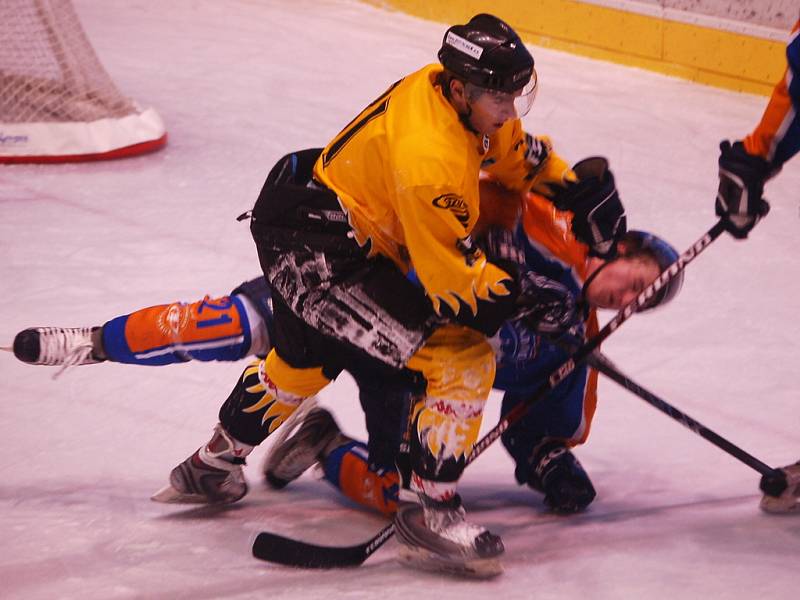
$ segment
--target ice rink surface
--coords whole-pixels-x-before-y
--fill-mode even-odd
[[[0,355],[0,532],[0,597],[9,599],[258,598],[438,598],[743,599],[793,597],[799,586],[800,516],[774,517],[759,512],[758,474],[607,380],[601,380],[599,407],[589,442],[577,451],[599,494],[587,513],[563,519],[546,513],[539,496],[513,481],[511,462],[497,443],[467,469],[460,489],[472,518],[504,536],[506,574],[491,582],[471,582],[406,570],[396,563],[392,540],[358,569],[315,573],[272,566],[250,557],[251,537],[262,528],[332,545],[362,542],[384,526],[383,519],[349,506],[309,474],[282,492],[268,492],[258,476],[263,449],[256,450],[246,470],[253,491],[228,510],[157,505],[147,498],[165,483],[170,469],[208,439],[218,411],[244,364],[190,364],[158,369],[105,364],[76,368],[54,381],[51,368],[26,366],[7,354]],[[234,218],[250,208],[272,163],[288,150],[323,145],[390,83],[434,59],[445,27],[345,0],[202,1],[80,0],[75,3],[92,43],[121,90],[162,113],[171,138],[165,151],[136,159],[85,165],[0,167],[0,284],[4,301],[0,341],[5,346],[24,327],[96,325],[141,306],[222,294],[260,271],[247,226]],[[682,296],[662,312],[632,317],[603,347],[627,374],[768,464],[779,467],[800,459],[800,404],[798,394],[800,263],[800,160],[795,160],[767,189],[773,212],[743,244],[724,236],[688,267]],[[767,100],[533,47],[542,87],[525,129],[552,136],[558,152],[574,161],[594,153],[609,156],[632,227],[653,229],[683,250],[712,225],[718,141],[742,136],[754,126]],[[322,394],[348,434],[364,435],[353,383],[343,377]],[[487,405],[484,431],[498,418],[499,396]]]

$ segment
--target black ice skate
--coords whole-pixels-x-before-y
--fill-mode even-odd
[[[401,547],[400,559],[407,564],[421,569],[479,578],[487,578],[499,575],[503,570],[499,560],[504,551],[502,540],[482,527],[468,522],[458,494],[450,501],[439,502],[419,493],[420,504],[401,501],[394,521],[396,534]]]
[[[241,443],[235,440],[218,424],[210,441],[173,469],[170,475],[170,484],[153,495],[151,499],[158,502],[185,504],[223,504],[232,503],[244,497],[248,489],[243,473],[244,457],[252,451],[253,447]]]
[[[95,354],[92,335],[99,327],[64,328],[58,327],[38,327],[23,330],[16,335],[13,344],[13,351],[18,360],[31,364],[63,367],[54,374],[54,378],[70,367],[101,362],[106,359]]]
[[[578,460],[563,443],[556,441],[549,441],[541,444],[534,450],[531,470],[528,483],[532,488],[545,494],[544,503],[557,513],[568,514],[582,511],[592,502],[596,495],[595,490],[586,472]]]
[[[342,434],[331,413],[323,408],[317,407],[310,410],[292,436],[282,440],[276,440],[270,451],[263,466],[263,471],[267,482],[273,489],[279,489],[284,487],[318,462],[322,462],[332,450],[350,441],[350,438]],[[290,424],[284,424],[285,428]]]

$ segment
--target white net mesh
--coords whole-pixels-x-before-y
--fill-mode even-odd
[[[100,63],[81,25],[70,0],[0,0],[0,162],[23,162],[29,159],[47,161],[113,157],[144,152],[163,146],[166,137],[160,117],[152,109],[142,110],[136,103],[122,95]],[[129,152],[119,149],[136,148]]]
[[[98,60],[69,1],[61,0],[1,0],[0,5],[0,120],[6,123],[65,121],[92,121],[106,117],[119,117],[135,112],[134,105],[120,93]]]

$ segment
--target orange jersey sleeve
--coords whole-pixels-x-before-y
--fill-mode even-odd
[[[766,108],[759,123],[753,132],[744,139],[744,146],[748,153],[764,158],[777,170],[800,150],[800,117],[797,112],[800,108],[800,20],[795,26],[786,51],[787,61],[787,68],[783,78],[776,85]]]

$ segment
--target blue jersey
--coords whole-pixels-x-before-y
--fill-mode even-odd
[[[535,333],[520,321],[509,321],[502,326],[496,337],[496,345],[497,371],[494,384],[495,388],[520,394],[533,392],[545,377],[569,356],[562,348]],[[524,248],[526,265],[529,270],[559,282],[572,292],[577,304],[580,300],[583,280],[573,266],[561,260],[550,252],[547,248],[528,237],[521,222],[515,233],[519,243]],[[585,328],[581,327],[580,335]]]
[[[523,418],[502,435],[502,442],[517,463],[517,477],[522,483],[529,476],[528,462],[535,447],[545,438],[558,438],[571,445],[585,442],[596,407],[597,373],[585,365],[580,365],[543,399],[532,406]],[[588,248],[576,240],[571,232],[569,213],[557,211],[548,200],[532,194],[526,197],[521,221],[516,231],[517,241],[524,250],[527,268],[561,283],[574,294],[576,302],[580,301],[583,284],[587,276],[586,263]],[[502,412],[506,413],[537,390],[552,372],[568,358],[567,350],[529,330],[520,321],[505,323],[494,340],[497,360],[497,370],[494,387],[505,391]],[[579,335],[594,335],[597,331],[597,320],[593,310],[588,313]]]

